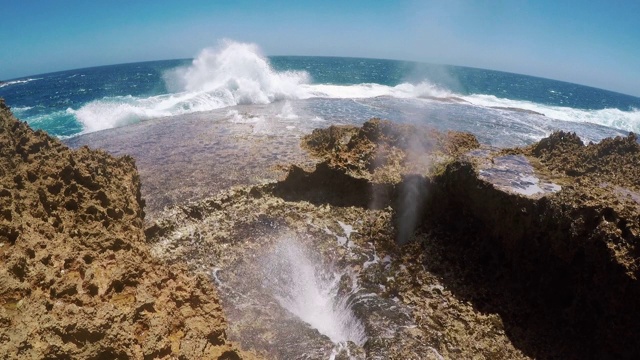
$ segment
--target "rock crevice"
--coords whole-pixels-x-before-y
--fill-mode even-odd
[[[472,302],[480,309],[499,314],[514,344],[530,356],[538,358],[581,358],[594,356],[600,358],[636,358],[640,353],[640,306],[637,300],[640,295],[639,270],[640,190],[640,147],[635,134],[586,145],[574,134],[558,132],[527,148],[501,150],[477,147],[477,143],[457,134],[447,136],[450,146],[442,146],[442,135],[421,130],[409,130],[374,119],[360,129],[346,127],[317,130],[304,140],[308,148],[332,167],[374,182],[380,178],[375,175],[390,169],[391,203],[394,207],[395,229],[399,242],[408,239],[435,242],[449,251],[449,266],[461,268],[467,275],[448,284],[459,297]],[[408,179],[418,179],[409,201],[403,201],[401,188],[408,186]],[[429,263],[428,257],[423,265],[428,270],[450,279],[449,272]],[[405,213],[420,219],[407,229],[402,223]],[[404,133],[420,137],[419,141],[396,135]],[[429,160],[418,164],[430,166],[416,166],[414,159]],[[395,153],[394,157],[380,158],[380,154]],[[407,203],[418,204],[416,208],[407,210]],[[425,252],[433,246],[422,242]],[[419,142],[422,147],[408,146]]]

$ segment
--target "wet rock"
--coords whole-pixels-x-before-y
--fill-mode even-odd
[[[185,264],[195,273],[215,281],[230,322],[229,336],[270,359],[346,357],[429,359],[638,358],[638,257],[637,244],[640,198],[638,145],[634,135],[585,146],[574,134],[557,133],[525,149],[494,149],[480,146],[472,135],[456,133],[445,134],[375,119],[360,127],[333,127],[315,131],[303,139],[303,147],[318,158],[316,166],[291,165],[287,177],[265,185],[250,185],[224,190],[215,196],[165,209],[146,230],[153,256],[170,265]],[[354,315],[364,324],[367,340],[362,344],[332,342],[330,338],[282,307],[266,285],[275,279],[265,275],[265,259],[284,238],[294,238],[311,249],[324,269],[340,269],[337,295],[349,298]],[[37,196],[46,205],[37,214],[54,212],[55,183]],[[110,203],[111,213],[95,205],[84,215],[112,221],[120,215]],[[28,275],[28,261],[15,261],[9,269],[17,280]],[[26,187],[39,178],[37,172],[13,178],[13,187]],[[18,229],[10,228],[3,232],[7,242],[17,242]],[[72,297],[74,289],[62,286],[55,292]],[[0,213],[4,219],[15,218],[14,211]],[[51,216],[52,227],[64,220]],[[7,199],[9,191],[0,190],[0,199]],[[80,180],[88,182],[87,174],[79,174]]]
[[[307,147],[330,166],[372,183],[385,182],[394,190],[385,193],[393,205],[394,227],[400,242],[413,238],[429,253],[451,252],[436,261],[411,255],[409,263],[423,261],[427,273],[417,272],[412,284],[400,284],[399,291],[413,308],[416,318],[426,315],[429,330],[440,329],[433,340],[434,348],[447,357],[464,357],[470,346],[482,346],[484,355],[493,357],[580,358],[591,356],[633,358],[639,354],[638,297],[638,284],[639,182],[640,146],[634,133],[625,138],[606,139],[598,144],[584,145],[575,134],[558,132],[528,148],[502,150],[486,148],[463,153],[478,146],[476,142],[463,140],[460,148],[442,146],[439,135],[373,119],[360,129],[336,128],[315,131],[304,140]],[[462,307],[452,313],[431,314],[421,297],[433,297],[433,292],[419,291],[420,296],[408,296],[424,286],[430,272],[446,279],[456,301],[466,299],[477,307],[496,314],[500,320],[492,320],[496,335],[505,332],[523,353],[518,354],[504,344],[492,350],[487,340],[470,337],[452,325],[464,317],[464,331],[477,331],[485,321],[478,315],[461,316]],[[411,175],[422,179],[405,202],[399,190]],[[402,220],[408,204],[415,206],[407,212],[420,215],[421,220],[405,229]],[[461,276],[450,275],[454,268],[460,269]]]
[[[149,240],[153,245],[155,255],[169,263],[187,263],[194,272],[210,275],[218,287],[229,323],[229,337],[270,359],[288,359],[292,358],[325,359],[332,355],[376,359],[398,358],[422,359],[421,352],[431,352],[420,336],[421,331],[411,331],[415,324],[409,309],[397,299],[391,284],[398,268],[391,266],[386,254],[394,249],[391,208],[376,210],[353,206],[339,206],[328,203],[313,203],[300,198],[286,200],[272,193],[273,186],[266,185],[261,187],[237,188],[212,198],[168,210],[154,226],[165,230],[156,232]],[[316,266],[316,276],[325,279],[336,277],[335,302],[347,301],[354,315],[365,328],[367,338],[364,344],[333,343],[329,337],[282,306],[278,299],[309,291],[304,285],[313,286],[313,279],[296,289],[281,294],[279,286],[290,282],[290,276],[306,269],[286,262],[282,255],[283,249],[303,247],[306,255]],[[202,219],[189,217],[190,208],[201,208]],[[327,312],[324,316],[328,319],[336,315]],[[338,320],[332,326],[342,326]]]
[[[266,124],[238,123],[229,118],[229,109],[219,109],[209,112],[201,112],[183,115],[178,118],[162,118],[98,132],[81,135],[62,141],[72,148],[79,148],[84,145],[105,150],[115,156],[128,155],[135,158],[142,184],[141,191],[145,200],[145,221],[153,220],[165,207],[183,204],[191,200],[203,199],[234,186],[257,185],[276,181],[286,173],[286,168],[277,168],[278,164],[294,164],[302,165],[308,156],[299,146],[301,130],[289,130],[282,124],[270,121]]]
[[[208,279],[190,274],[181,265],[167,266],[151,257],[143,232],[144,204],[140,191],[140,183],[133,159],[128,157],[115,158],[101,151],[84,148],[73,151],[41,131],[34,131],[11,115],[4,103],[0,99],[0,325],[0,357],[6,359],[41,358],[114,359],[173,358],[196,359],[237,359],[243,354],[226,339],[226,323],[216,293]]]
[[[327,148],[315,169],[292,167],[287,178],[273,184],[231,189],[211,198],[168,209],[148,228],[155,255],[169,263],[187,263],[194,272],[211,275],[218,287],[230,324],[229,336],[268,358],[281,359],[295,358],[324,359],[332,355],[374,359],[428,359],[485,357],[490,358],[527,358],[509,341],[498,315],[487,316],[463,299],[455,296],[433,271],[427,271],[424,264],[439,264],[446,269],[451,269],[444,250],[433,250],[427,260],[415,241],[401,247],[397,245],[396,201],[404,178],[418,178],[417,188],[431,182],[425,175],[398,173],[397,181],[387,178],[388,182],[375,183],[369,177],[378,167],[342,161],[349,156],[330,150],[331,145],[350,152],[346,146],[359,130],[355,128],[334,128],[326,138],[321,130],[315,132],[319,139],[315,146]],[[331,343],[330,339],[280,305],[272,289],[277,279],[269,270],[273,252],[284,240],[303,244],[329,275],[337,273],[339,277],[336,301],[348,300],[354,315],[364,326],[367,339],[361,346],[355,344]],[[379,126],[374,121],[363,137],[362,148],[371,150],[364,158],[375,158],[369,137],[379,140],[386,131],[396,144],[378,143],[381,147],[400,154],[402,148],[401,133],[410,136],[411,130],[394,130],[391,123]],[[434,147],[441,150],[431,158],[452,158],[451,149],[463,149],[434,142]],[[407,161],[382,165],[388,168],[421,163]],[[473,136],[461,135],[467,144],[478,145]],[[421,168],[427,173],[439,169],[437,165]],[[380,206],[373,206],[380,197],[387,198]],[[425,244],[440,245],[432,239],[424,239]],[[387,129],[379,134],[374,133],[381,128]]]

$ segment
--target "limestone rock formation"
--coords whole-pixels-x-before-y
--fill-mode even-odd
[[[525,149],[512,149],[495,152],[476,152],[449,164],[441,175],[435,178],[430,188],[431,198],[426,220],[432,226],[445,227],[457,234],[455,238],[476,254],[483,254],[484,259],[467,260],[467,264],[475,264],[488,275],[483,281],[494,278],[492,288],[499,282],[500,292],[510,292],[512,307],[517,298],[519,314],[491,300],[489,306],[503,313],[503,320],[511,318],[513,332],[521,332],[524,326],[542,336],[562,340],[556,343],[555,353],[536,354],[541,357],[637,358],[640,354],[640,281],[640,167],[640,146],[635,135],[604,140],[597,144],[584,145],[575,134],[558,132]]]
[[[343,358],[461,359],[639,358],[640,354],[639,252],[640,212],[640,146],[635,135],[586,145],[574,134],[558,132],[527,148],[499,149],[481,146],[471,134],[446,133],[374,119],[360,127],[338,126],[317,130],[304,138],[302,146],[315,156],[316,164],[293,164],[282,180],[227,189],[216,196],[167,208],[142,232],[143,207],[135,168],[130,158],[116,158],[84,148],[71,152],[60,143],[13,120],[3,108],[0,146],[0,355],[10,358],[237,358],[244,356],[226,340],[226,325],[208,277],[214,277],[230,321],[230,336],[269,358]],[[339,293],[354,299],[351,309],[366,328],[366,342],[334,344],[326,335],[281,307],[265,284],[265,256],[286,239],[294,239],[315,252],[324,265],[345,270],[339,281]]]
[[[336,169],[343,169],[353,176],[370,180],[376,183],[398,183],[405,174],[426,174],[432,171],[434,166],[480,146],[476,138],[472,134],[456,132],[441,133],[432,129],[400,124],[375,118],[366,122],[359,128],[352,126],[334,126],[324,129],[317,129],[302,139],[303,146],[316,156],[326,161],[329,166]]]
[[[423,173],[406,173],[411,169],[431,174],[440,170],[437,159],[453,160],[456,155],[477,147],[478,143],[471,134],[440,134],[430,130],[398,125],[388,121],[373,120],[360,127],[333,127],[317,130],[304,139],[305,146],[320,156],[316,167],[292,166],[287,177],[276,183],[238,188],[222,192],[217,196],[168,209],[147,230],[155,254],[169,263],[187,263],[195,271],[214,274],[230,324],[230,336],[271,359],[327,359],[332,354],[338,358],[371,359],[464,359],[469,358],[528,359],[508,338],[499,315],[480,311],[453,291],[455,283],[464,283],[463,272],[454,267],[442,239],[420,231],[424,238],[401,246],[396,244],[398,198],[406,178],[418,179]],[[320,327],[287,312],[274,297],[283,295],[266,284],[273,284],[279,277],[271,271],[273,260],[271,256],[283,244],[303,244],[322,265],[318,268],[340,276],[340,295],[348,298],[355,315],[365,327],[367,339],[364,344],[332,344],[330,339],[320,333]],[[424,145],[412,147],[416,152],[408,155],[407,142]],[[304,298],[308,288],[301,285],[296,292]],[[378,150],[398,157],[377,157]],[[333,319],[332,314],[326,313],[326,319]],[[421,154],[420,148],[430,150]]]
[[[140,194],[140,183],[133,159],[129,157],[115,158],[102,151],[85,148],[73,151],[41,131],[34,131],[12,116],[4,101],[0,100],[0,359],[170,359],[240,359],[241,353],[225,339],[226,323],[210,279],[189,275],[181,265],[167,266],[152,257],[146,244],[143,230],[144,202]]]
[[[502,150],[482,147],[464,134],[449,134],[447,141],[439,141],[443,136],[419,129],[373,119],[359,129],[351,127],[333,127],[316,131],[304,139],[305,146],[325,161],[309,174],[294,168],[288,180],[300,185],[285,190],[304,189],[304,197],[321,198],[312,188],[325,193],[334,179],[351,175],[353,182],[365,179],[370,190],[360,194],[376,194],[375,182],[388,183],[384,205],[394,207],[396,239],[413,239],[405,259],[407,266],[419,265],[411,281],[397,288],[412,305],[418,324],[448,332],[443,338],[441,331],[431,341],[471,345],[466,336],[448,325],[460,314],[433,315],[432,293],[419,290],[434,275],[441,277],[456,299],[465,299],[481,312],[498,314],[504,330],[514,345],[528,356],[536,358],[637,358],[640,354],[640,282],[640,146],[635,134],[586,145],[575,134],[557,132],[527,148]],[[470,349],[435,346],[440,352],[452,357],[462,356]],[[475,314],[477,320],[465,319],[467,331],[478,332],[481,317]],[[420,218],[403,229],[407,203],[414,206],[408,213]],[[408,184],[414,190],[404,197],[402,188]],[[493,348],[503,354],[508,347]],[[481,353],[491,357],[491,350],[485,349]],[[418,245],[424,253],[416,255]],[[343,193],[339,199],[349,199]]]

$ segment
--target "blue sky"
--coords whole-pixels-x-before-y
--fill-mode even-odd
[[[520,73],[579,83],[640,96],[640,1],[516,0],[367,1],[355,0],[331,1],[185,0],[181,1],[65,0],[0,0],[2,19],[0,23],[0,80],[54,71],[126,62],[193,57],[204,47],[215,46],[219,40],[225,38],[258,44],[267,55],[321,55],[367,57],[412,60],[432,63],[461,65]]]

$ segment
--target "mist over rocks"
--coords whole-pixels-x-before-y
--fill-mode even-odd
[[[396,241],[403,245],[413,238],[425,250],[431,252],[435,241],[453,254],[454,262],[450,267],[460,267],[467,277],[464,285],[456,284],[458,295],[471,300],[478,308],[500,314],[506,330],[515,345],[529,356],[540,358],[608,357],[633,358],[639,356],[640,310],[637,300],[640,296],[640,257],[638,252],[640,229],[640,146],[635,135],[605,139],[599,143],[585,145],[574,133],[556,132],[529,147],[503,150],[483,147],[463,134],[451,133],[447,137],[418,128],[405,129],[402,125],[373,120],[358,129],[335,127],[316,131],[304,139],[310,150],[336,168],[376,181],[382,168],[394,167],[392,180],[386,191],[387,205],[394,207]],[[441,271],[432,259],[424,257],[424,265],[431,271]],[[370,196],[376,196],[375,187],[371,184]],[[544,340],[548,337],[563,339],[557,342]],[[362,136],[370,141],[361,146]]]
[[[483,147],[459,134],[448,134],[448,143],[454,145],[449,157],[436,156],[439,143],[442,150],[442,134],[427,133],[422,129],[403,129],[402,125],[374,120],[359,128],[332,128],[316,131],[305,139],[307,146],[334,167],[375,181],[377,172],[392,165],[394,176],[386,192],[389,205],[394,208],[396,241],[403,245],[413,238],[425,250],[431,252],[435,241],[455,255],[451,256],[467,278],[464,285],[456,284],[458,295],[468,299],[481,309],[500,314],[505,328],[515,345],[528,355],[538,358],[610,357],[633,358],[639,355],[640,325],[638,299],[640,295],[638,250],[640,229],[640,146],[635,135],[605,139],[601,143],[585,145],[574,133],[557,132],[526,148],[501,150]],[[427,257],[423,260],[427,269],[439,269],[436,261]],[[367,146],[357,145],[364,134],[369,141]],[[412,136],[420,138],[420,146],[408,145],[416,143]],[[546,337],[564,339],[558,342],[548,341]],[[370,195],[375,195],[375,187],[371,186]],[[393,159],[386,154],[397,152]]]
[[[0,99],[0,356],[6,359],[42,358],[111,359],[179,358],[184,359],[239,359],[243,354],[226,339],[226,323],[215,291],[209,279],[187,273],[182,265],[168,266],[151,257],[143,232],[144,202],[140,193],[140,182],[133,159],[127,156],[115,158],[105,152],[84,147],[74,151],[41,131],[35,131],[13,117],[4,101]]]
[[[411,310],[424,339],[446,358],[457,358],[480,354],[501,358],[635,358],[639,355],[640,323],[637,299],[640,295],[638,243],[640,206],[640,146],[635,135],[606,139],[597,144],[584,145],[574,133],[556,132],[527,148],[499,149],[480,146],[473,136],[460,133],[443,134],[426,129],[374,119],[359,127],[337,126],[317,130],[303,138],[303,146],[320,159],[314,170],[292,166],[288,178],[262,189],[285,200],[339,208],[357,207],[387,213],[386,229],[370,225],[363,226],[370,235],[374,227],[386,235],[371,235],[379,256],[386,254],[399,260],[410,272],[392,271],[393,284],[378,279],[389,294],[396,294]],[[479,313],[495,314],[500,320],[492,319],[490,326]],[[369,355],[378,351],[370,339],[364,348]],[[457,303],[461,298],[471,303],[474,310],[466,309]],[[435,306],[433,301],[444,301],[445,307]]]
[[[297,138],[272,148],[262,167],[277,165],[286,171],[263,177],[269,181],[247,181],[216,187],[214,196],[184,200],[189,187],[177,180],[163,184],[178,195],[164,210],[157,206],[152,220],[143,225],[144,209],[137,172],[132,157],[114,158],[104,152],[83,147],[73,152],[56,140],[15,120],[2,103],[0,162],[0,352],[7,358],[207,358],[234,359],[254,356],[237,350],[235,343],[271,359],[380,358],[425,359],[492,358],[496,359],[633,358],[639,357],[638,246],[640,203],[640,147],[634,134],[586,145],[573,133],[557,132],[527,148],[497,149],[481,145],[473,135],[457,132],[446,133],[374,118],[360,126],[330,126],[303,137],[301,145],[312,157],[297,157],[298,147],[288,149]],[[349,321],[365,333],[336,344],[330,335],[341,327],[342,316],[320,316],[323,327],[283,306],[300,294],[315,294],[314,275],[330,282],[330,292]],[[309,283],[288,282],[297,265],[277,254],[291,246],[304,249],[289,258],[307,263]],[[210,185],[229,174],[212,172]],[[270,156],[289,149],[296,157]],[[191,141],[185,136],[181,145],[187,153]],[[281,281],[297,286],[274,286]]]
[[[387,120],[371,119],[358,128],[352,126],[348,127],[332,126],[326,129],[318,129],[302,139],[304,146],[313,154],[326,161],[316,168],[316,172],[327,164],[352,176],[369,180],[368,186],[360,186],[360,190],[367,192],[367,205],[372,208],[391,206],[395,209],[397,232],[397,243],[402,244],[407,243],[423,215],[429,174],[434,174],[442,164],[468,151],[481,146],[473,134],[452,131],[444,133],[427,128],[409,125],[400,125]]]

